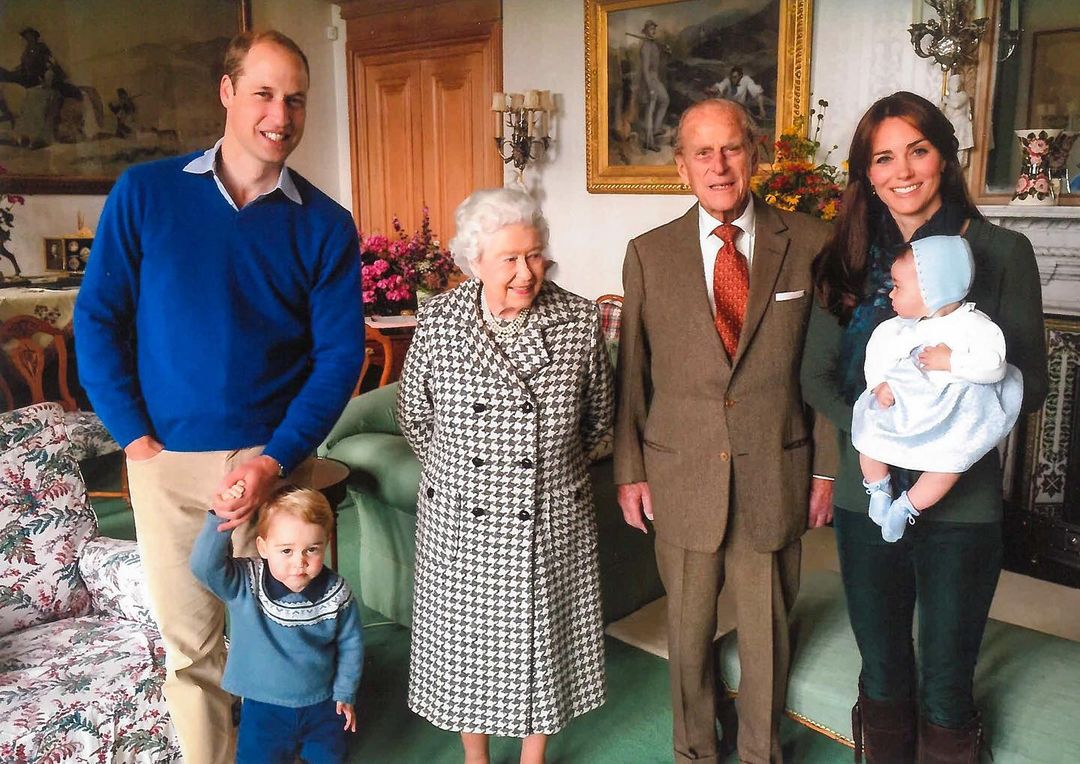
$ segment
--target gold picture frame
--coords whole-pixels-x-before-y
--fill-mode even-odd
[[[761,67],[764,111],[773,130],[763,132],[776,135],[809,111],[810,57],[812,0],[763,0],[761,13],[732,20],[718,9],[716,0],[585,0],[585,51],[587,190],[591,193],[688,193],[671,161],[674,126],[679,113],[694,101],[720,92],[721,80],[734,68],[752,68],[735,54],[707,61],[695,55],[690,72],[682,59],[664,70],[684,71],[688,79],[674,82],[666,94],[668,103],[657,130],[641,130],[640,108],[642,81],[658,71],[658,64],[646,62],[645,45],[670,58],[688,50],[688,46],[707,44],[710,34],[717,40],[737,27],[746,41],[743,54],[747,61],[761,59],[759,40],[772,37],[769,9],[777,5],[775,85],[770,66]],[[718,75],[714,85],[702,85],[702,75]],[[612,36],[629,39],[629,45],[612,45]],[[772,142],[765,138],[762,147],[766,156],[771,151]],[[619,74],[614,92],[611,72],[616,66]],[[743,89],[756,86],[752,79]],[[653,120],[657,116],[653,99]],[[642,142],[641,132],[649,133]],[[694,36],[686,33],[696,27]]]

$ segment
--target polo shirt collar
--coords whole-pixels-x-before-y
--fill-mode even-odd
[[[214,146],[192,160],[182,168],[184,172],[201,175],[211,173],[220,192],[233,208],[238,209],[225,187],[217,171],[217,160],[223,140],[221,137]],[[255,202],[272,193],[279,190],[291,201],[299,205],[303,204],[302,199],[289,170],[283,165],[276,184],[273,188],[257,197],[251,203]]]

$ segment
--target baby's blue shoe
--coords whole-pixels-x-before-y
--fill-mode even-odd
[[[862,483],[869,497],[869,517],[878,527],[882,525],[889,507],[893,500],[891,485],[891,476],[887,474],[884,478],[872,483],[867,482],[864,478]]]
[[[887,542],[894,543],[902,538],[908,524],[914,524],[916,518],[920,516],[920,512],[913,507],[906,491],[892,502],[888,509],[881,525],[882,538]]]

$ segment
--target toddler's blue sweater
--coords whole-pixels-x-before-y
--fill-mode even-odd
[[[233,559],[230,553],[231,532],[218,532],[219,518],[209,513],[191,554],[190,566],[197,579],[226,604],[230,613],[231,643],[221,687],[231,693],[260,702],[294,708],[315,704],[330,699],[354,705],[363,663],[362,627],[355,598],[345,580],[329,569],[325,587],[312,602],[302,593],[289,592],[281,598],[272,598],[267,585],[271,575],[263,559]]]

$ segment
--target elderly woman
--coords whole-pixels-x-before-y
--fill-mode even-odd
[[[811,315],[800,378],[805,400],[834,423],[839,433],[840,467],[834,490],[836,540],[851,624],[862,658],[858,700],[852,713],[857,762],[864,752],[869,764],[918,761],[922,764],[978,761],[983,737],[973,694],[974,669],[1000,571],[1002,550],[1002,469],[996,448],[963,473],[945,498],[926,508],[898,540],[885,533],[868,513],[868,497],[851,437],[853,405],[867,385],[864,369],[868,341],[876,326],[891,317],[892,264],[911,242],[937,235],[964,236],[974,257],[974,281],[966,298],[1002,328],[1009,360],[1023,375],[1023,410],[1037,410],[1048,386],[1039,276],[1031,243],[1022,235],[987,223],[968,196],[952,124],[932,102],[903,90],[876,101],[863,116],[854,133],[848,156],[850,175],[834,234],[814,264],[818,309]],[[918,472],[893,468],[887,482],[896,497],[918,479]],[[913,618],[917,610],[920,662],[916,664],[912,640]]]
[[[467,259],[475,277],[424,304],[404,368],[399,395],[400,426],[422,464],[416,539],[416,572],[409,695],[409,707],[438,727],[461,732],[467,764],[488,762],[488,735],[523,737],[521,762],[542,762],[547,739],[574,717],[601,705],[605,697],[596,528],[585,455],[609,428],[612,414],[611,374],[594,305],[544,279],[547,225],[535,201],[522,191],[497,189],[476,191],[458,207],[453,252]]]

